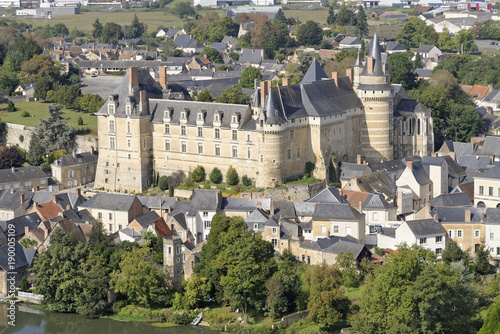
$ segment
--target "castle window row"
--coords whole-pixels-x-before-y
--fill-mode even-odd
[[[185,141],[180,141],[180,153],[188,153],[188,143]],[[238,151],[238,146],[231,146],[231,152],[230,156],[233,158],[239,158]],[[165,140],[164,148],[166,152],[171,152],[172,150],[171,140]],[[221,156],[221,148],[220,144],[214,144],[214,156]],[[197,143],[197,154],[203,155],[205,152],[203,143]],[[247,151],[246,158],[250,160],[252,156],[251,147],[247,147]],[[297,150],[297,156],[300,157],[300,147]],[[263,158],[261,154],[261,163]]]

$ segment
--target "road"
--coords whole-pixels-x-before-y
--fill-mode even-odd
[[[124,77],[122,76],[99,76],[97,77],[83,77],[82,80],[83,85],[81,88],[82,93],[85,94],[89,93],[92,94],[97,94],[101,96],[105,100],[108,98]]]

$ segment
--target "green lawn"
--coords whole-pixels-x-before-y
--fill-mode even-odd
[[[3,110],[3,115],[0,116],[1,121],[17,124],[35,127],[39,125],[39,119],[49,118],[48,109],[49,103],[35,102],[15,102],[16,111],[11,113],[6,111],[7,104],[0,104],[0,110]],[[78,129],[83,129],[88,128],[91,130],[97,131],[97,117],[89,113],[75,112],[64,108],[65,117],[70,119],[67,124]],[[21,111],[26,111],[30,113],[31,116],[27,117],[21,117]],[[83,122],[83,126],[78,126],[78,118],[82,116]]]

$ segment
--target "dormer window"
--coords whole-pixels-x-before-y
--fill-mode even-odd
[[[198,118],[197,119],[201,121],[204,120],[204,116],[203,112],[199,112],[198,114]]]
[[[217,122],[221,121],[220,120],[220,116],[217,114],[216,113],[214,121],[215,120]]]
[[[183,111],[181,113],[181,119],[185,119],[186,117],[186,113],[187,112]]]
[[[126,115],[129,116],[131,115],[131,105],[126,105]]]
[[[237,121],[237,117],[238,116],[234,115],[232,117],[232,123],[236,123]]]
[[[167,119],[169,122],[172,114],[173,108],[167,108],[164,112],[164,119]]]
[[[108,103],[108,113],[110,114],[114,114],[115,110],[115,105],[110,103],[109,105]]]

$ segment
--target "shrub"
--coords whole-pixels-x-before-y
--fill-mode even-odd
[[[311,177],[313,172],[315,168],[315,164],[312,162],[306,162],[305,169],[306,167],[306,173],[305,171],[304,177],[307,178]]]
[[[229,185],[235,185],[239,183],[239,178],[238,174],[235,169],[231,166],[230,166],[227,172],[226,176],[226,180]]]
[[[26,111],[22,111],[21,113],[21,117],[29,117],[30,115],[30,113]]]
[[[198,165],[193,171],[191,175],[191,177],[194,182],[201,182],[205,181],[206,175],[204,167],[200,165]]]
[[[84,124],[83,121],[82,117],[79,117],[78,120],[78,125],[81,126]]]
[[[21,284],[21,289],[22,291],[27,292],[29,289],[29,285],[28,281],[26,277],[22,277]]]
[[[179,310],[181,311],[176,311],[171,313],[169,317],[167,318],[167,322],[179,325],[186,325],[190,323],[191,319],[190,315],[187,311],[183,310]]]
[[[43,162],[40,166],[41,170],[48,174],[49,173],[51,172],[51,165],[47,162]]]
[[[9,101],[8,104],[7,108],[7,112],[14,112],[16,111],[15,104],[14,105],[13,101]]]
[[[223,176],[222,175],[221,171],[216,167],[214,167],[214,168],[211,172],[209,176],[210,181],[214,183],[215,184],[220,184],[222,181]]]
[[[174,187],[169,187],[169,197],[173,197],[174,195]]]
[[[24,136],[23,135],[19,135],[19,140],[22,144],[24,141]]]
[[[248,186],[250,186],[252,183],[251,179],[250,178],[249,179],[247,175],[243,175],[242,177],[242,181],[243,185]]]
[[[158,185],[161,190],[164,191],[168,189],[169,189],[169,185],[170,177],[165,175],[164,175],[160,177]]]

